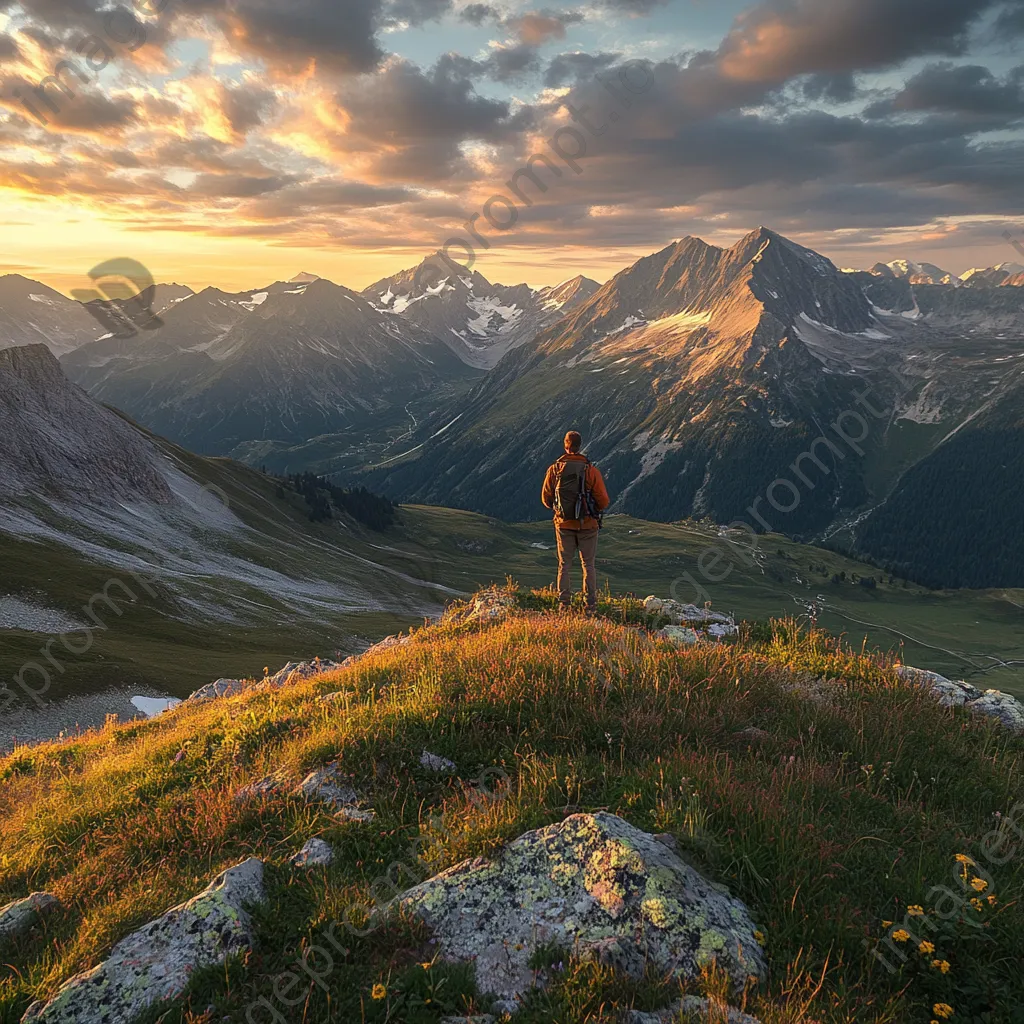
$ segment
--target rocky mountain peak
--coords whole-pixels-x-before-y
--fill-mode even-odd
[[[140,498],[167,503],[172,499],[154,449],[139,431],[113,412],[97,404],[65,377],[57,360],[44,344],[0,350],[0,433],[4,438],[4,458],[0,464],[0,495],[10,497],[22,494],[47,495],[66,501]]]

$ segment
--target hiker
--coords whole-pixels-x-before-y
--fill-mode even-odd
[[[595,564],[599,530],[602,524],[603,513],[611,502],[601,473],[580,450],[582,439],[578,431],[569,431],[564,438],[565,453],[547,471],[542,490],[541,499],[546,508],[553,510],[558,559],[557,584],[560,610],[568,610],[571,598],[570,565],[574,554],[578,551],[583,569],[583,585],[588,613],[596,611],[597,587]]]

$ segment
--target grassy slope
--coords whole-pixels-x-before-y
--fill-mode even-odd
[[[382,534],[339,523],[309,524],[298,498],[276,499],[274,482],[229,460],[205,459],[172,449],[181,466],[197,479],[223,488],[234,512],[258,533],[243,554],[298,578],[355,581],[400,608],[407,596],[410,611],[336,613],[305,622],[276,603],[271,594],[210,583],[224,603],[261,609],[246,624],[200,619],[163,587],[158,598],[124,606],[122,616],[104,615],[109,628],[97,636],[92,650],[82,657],[61,653],[66,672],[55,679],[49,697],[145,684],[181,697],[216,676],[251,675],[294,658],[351,651],[361,642],[422,621],[423,598],[444,601],[444,591],[430,595],[394,573],[466,593],[510,574],[530,587],[546,585],[555,576],[550,523],[507,524],[468,512],[419,506],[402,508],[396,528]],[[704,583],[716,607],[753,620],[797,613],[820,593],[824,598],[819,624],[886,650],[905,642],[905,660],[1024,696],[1024,671],[1019,667],[993,670],[994,660],[1024,660],[1023,595],[1018,592],[930,592],[918,587],[881,584],[873,592],[851,583],[830,584],[833,573],[882,576],[876,569],[838,555],[773,536],[760,538],[759,564],[735,554],[731,574],[720,584]],[[601,536],[599,578],[617,591],[668,595],[677,579],[675,595],[683,600],[700,599],[682,574],[701,580],[697,565],[702,551],[718,541],[714,532],[696,524],[658,524],[615,515]],[[89,562],[68,547],[19,541],[0,535],[4,591],[31,596],[81,617],[81,606],[111,578],[111,570]],[[0,679],[8,679],[29,659],[38,659],[43,637],[7,630],[0,651]]]
[[[901,651],[906,661],[973,681],[982,688],[993,687],[1024,696],[1024,665],[1000,670],[993,659],[1024,661],[1024,593],[1017,591],[933,591],[898,580],[888,586],[881,571],[870,565],[775,535],[759,537],[759,564],[739,553],[730,556],[731,573],[719,584],[704,581],[697,567],[702,552],[719,542],[715,529],[692,523],[662,524],[615,516],[609,518],[600,539],[598,565],[600,582],[616,591],[667,596],[673,591],[678,600],[703,602],[683,573],[702,583],[717,610],[732,611],[740,618],[763,619],[801,613],[820,594],[818,623],[834,633],[845,633],[857,648],[866,637],[869,647]],[[532,548],[532,544],[554,545],[550,523],[506,524],[467,512],[412,506],[405,511],[416,520],[416,535],[451,561],[449,581],[464,588],[501,580],[507,572],[526,586],[544,586],[554,579],[554,551]],[[842,572],[882,579],[874,591],[850,582],[831,584],[832,575]],[[477,544],[481,552],[469,560],[455,545],[457,539]],[[724,562],[712,570],[718,575],[726,570]]]
[[[297,687],[179,708],[151,722],[114,726],[72,742],[48,745],[0,760],[0,899],[51,888],[68,904],[40,933],[2,952],[0,1023],[14,1024],[30,1001],[99,959],[121,935],[202,887],[218,869],[252,854],[267,859],[269,903],[257,912],[257,946],[244,962],[201,974],[182,1003],[152,1011],[148,1024],[242,1022],[253,1000],[263,996],[290,1021],[435,1022],[443,1011],[473,1009],[477,997],[465,971],[437,964],[424,932],[400,921],[357,938],[338,925],[351,907],[368,902],[373,881],[398,860],[432,872],[576,810],[611,809],[642,828],[674,834],[688,858],[746,901],[767,938],[771,977],[746,1003],[767,1024],[928,1024],[935,1001],[952,1004],[958,1021],[1018,1022],[1024,989],[1020,968],[1024,952],[1024,857],[993,869],[980,911],[964,910],[981,928],[951,922],[932,936],[949,974],[930,968],[931,955],[911,954],[907,968],[890,977],[863,947],[917,903],[933,918],[929,887],[943,883],[957,889],[955,855],[973,853],[995,819],[1020,798],[1024,741],[958,711],[944,710],[917,689],[900,683],[882,659],[859,657],[822,635],[798,636],[789,625],[747,634],[738,644],[675,650],[625,623],[648,625],[636,601],[605,601],[598,621],[544,614],[552,595],[522,595],[529,612],[487,627],[446,622],[420,631],[412,645],[370,655],[347,669]],[[655,977],[634,985],[590,967],[571,966],[563,980],[518,1019],[524,1024],[612,1021],[618,1007],[664,1005],[677,990]],[[336,758],[378,811],[373,824],[345,823],[287,796],[238,804],[232,794],[244,783],[278,768],[292,778]],[[350,951],[309,959],[320,986],[299,975],[299,1005],[288,1011],[274,996],[274,980],[312,946],[331,951],[330,934]],[[330,840],[339,855],[333,867],[304,873],[288,869],[287,857],[313,834]],[[511,783],[484,800],[466,784],[490,766],[506,771]],[[424,747],[456,762],[451,777],[432,776],[417,764]],[[318,694],[348,691],[348,702],[318,703]],[[373,984],[386,986],[386,998],[370,998]],[[272,1019],[259,1007],[250,1020]]]

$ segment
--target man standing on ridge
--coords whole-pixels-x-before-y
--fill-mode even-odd
[[[601,473],[580,450],[582,439],[578,431],[569,431],[564,438],[565,454],[549,467],[542,488],[541,499],[546,508],[553,510],[558,559],[557,585],[560,610],[569,609],[571,597],[570,565],[573,555],[578,551],[583,569],[583,585],[588,613],[596,611],[597,585],[595,564],[598,538],[602,515],[611,502]]]

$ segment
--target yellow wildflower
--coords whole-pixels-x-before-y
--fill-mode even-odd
[[[754,938],[758,943],[763,945],[766,940],[764,934],[759,930],[755,930],[753,933]]]
[[[996,904],[997,900],[996,896],[993,894],[991,894],[986,897],[986,901],[993,906]]]
[[[375,1000],[380,1000],[385,998],[387,994],[386,987],[380,983],[375,983],[371,991],[371,997]]]
[[[933,1005],[933,1012],[937,1017],[946,1018],[953,1016],[954,1012],[953,1007],[945,1003],[937,1003]]]
[[[964,854],[957,854],[955,859],[958,863],[965,864],[973,864],[975,863],[972,858]]]
[[[970,900],[970,904],[975,910],[979,912],[983,909],[983,905],[980,899],[975,897]]]
[[[981,892],[985,890],[988,884],[985,880],[975,876],[971,881],[971,887],[977,892]]]
[[[910,937],[909,933],[903,929],[898,929],[892,933],[893,940],[897,942],[906,942]]]
[[[942,974],[947,974],[950,970],[950,965],[948,961],[944,960],[940,960],[938,963],[938,968]]]
[[[918,951],[923,954],[929,954],[934,952],[935,948],[934,944],[928,941],[922,941],[918,947]]]
[[[883,920],[882,923],[883,928],[887,928],[891,927],[894,922],[892,921],[887,920]]]
[[[427,970],[432,967],[432,962],[424,962],[419,964],[422,969]]]
[[[924,913],[924,909],[919,905],[912,905],[907,907],[907,911],[908,915],[913,916],[922,916]]]

